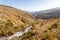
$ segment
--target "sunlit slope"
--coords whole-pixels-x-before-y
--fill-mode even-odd
[[[60,18],[56,18],[58,19],[54,19],[44,20],[38,19],[37,21],[29,31],[30,32],[26,33],[21,37],[19,38],[22,40],[60,40]]]
[[[34,23],[34,17],[27,12],[14,8],[9,6],[1,5],[0,6],[0,36],[3,36],[10,35],[18,31],[23,31],[25,28],[33,23]]]

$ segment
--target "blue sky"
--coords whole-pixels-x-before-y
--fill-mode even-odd
[[[27,11],[39,11],[48,9],[58,7],[60,7],[60,0],[0,0],[0,4],[7,5],[20,9]]]

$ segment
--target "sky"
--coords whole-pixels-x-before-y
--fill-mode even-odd
[[[0,4],[4,5],[8,5],[22,10],[34,12],[32,11],[39,11],[49,9],[57,7],[60,7],[60,0],[0,0]]]

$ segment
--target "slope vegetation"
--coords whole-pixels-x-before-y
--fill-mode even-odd
[[[11,35],[18,31],[22,31],[27,27],[33,23],[34,23],[34,17],[32,15],[28,14],[28,12],[23,11],[9,6],[4,5],[0,5],[0,36],[4,36]]]

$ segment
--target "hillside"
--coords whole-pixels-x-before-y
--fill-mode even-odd
[[[58,19],[54,19],[44,20],[38,19],[31,29],[30,28],[29,32],[25,33],[21,38],[20,36],[20,40],[60,40],[60,18],[56,18]],[[18,39],[18,38],[17,37],[17,39]]]
[[[46,10],[41,11],[33,12],[33,16],[34,16],[38,19],[45,19],[56,18],[60,17],[60,7],[56,7],[58,8],[54,8]]]
[[[16,9],[16,8],[4,5],[0,5],[0,40],[4,40],[4,39],[7,35],[7,38],[12,35],[16,33],[16,32],[23,31],[28,27],[32,26],[32,28],[26,33],[24,33],[21,37],[17,37],[10,39],[13,40],[60,40],[60,11],[59,13],[60,9],[59,8],[55,8],[51,10],[52,9],[41,11],[40,13],[36,12],[38,13],[35,12],[35,15],[33,12],[33,16],[27,12],[19,9]],[[37,18],[36,20],[34,17],[34,16]],[[47,19],[48,20],[43,20],[43,19]]]
[[[17,37],[10,40],[60,40],[60,18],[53,18],[55,19],[51,19],[45,20],[39,19],[36,21],[35,22],[32,26],[33,26],[30,30],[19,38],[18,39]]]
[[[17,9],[16,8],[4,5],[0,5],[0,36],[6,36],[11,35],[17,32],[18,31],[22,31],[27,27],[33,23],[34,23],[34,17],[28,13],[28,12]]]

